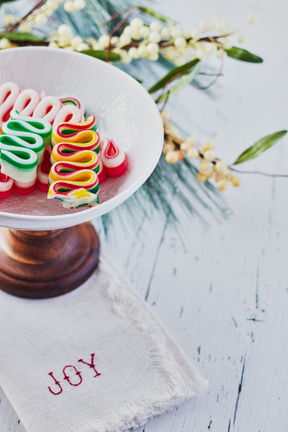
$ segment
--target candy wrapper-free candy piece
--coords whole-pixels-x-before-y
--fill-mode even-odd
[[[3,123],[8,121],[10,116],[10,113],[13,108],[15,102],[17,98],[21,91],[18,85],[12,82],[6,82],[0,86],[0,130],[2,127]]]
[[[3,133],[10,135],[15,135],[25,140],[29,143],[32,137],[37,138],[35,137],[40,136],[43,140],[45,149],[49,146],[51,141],[52,127],[50,123],[42,119],[35,118],[27,116],[20,115],[14,108],[11,112],[11,120],[3,125]],[[44,157],[40,158],[40,162]]]
[[[50,187],[48,193],[48,199],[56,198],[61,200],[64,207],[69,208],[77,208],[83,206],[93,206],[99,203],[98,194],[99,188],[99,180],[97,174],[91,170],[78,170],[73,164],[66,162],[57,162],[52,167],[50,171],[49,178]]]
[[[57,114],[53,123],[54,127],[61,123],[65,122],[78,123],[84,121],[84,117],[80,109],[73,105],[69,104],[68,104],[64,106],[63,106]]]
[[[113,177],[117,177],[123,175],[127,168],[127,162],[126,157],[124,151],[117,146],[114,141],[107,138],[102,138],[101,143],[100,157],[103,164],[106,172],[109,176]]]
[[[14,181],[8,176],[0,171],[0,199],[5,199],[9,197],[12,193],[13,189],[13,185]]]
[[[89,150],[85,150],[79,149],[78,144],[63,143],[59,143],[54,146],[51,153],[51,164],[62,161],[65,162],[70,162],[74,164],[80,169],[90,169],[98,173],[100,168],[100,160],[99,156],[96,152]]]
[[[61,109],[62,105],[58,98],[57,98],[53,96],[45,96],[40,102],[37,106],[33,114],[34,119],[35,118],[40,118],[52,124],[53,124],[54,121],[56,116]]]
[[[22,115],[28,116],[32,116],[35,110],[41,99],[40,96],[35,90],[31,89],[26,89],[19,94],[15,102],[13,109],[17,111]]]

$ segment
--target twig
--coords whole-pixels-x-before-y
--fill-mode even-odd
[[[40,0],[27,14],[22,17],[15,23],[9,26],[6,30],[7,33],[9,33],[16,30],[34,11],[38,9],[46,3],[46,0]]]
[[[210,88],[210,87],[216,83],[220,76],[223,76],[222,72],[223,70],[224,60],[224,56],[225,50],[223,46],[223,44],[221,44],[221,48],[223,53],[223,55],[221,59],[220,67],[218,73],[216,75],[215,79],[210,82],[207,86],[198,86],[194,84],[195,87],[202,90],[206,90]]]
[[[244,171],[236,169],[232,166],[229,166],[229,169],[232,171],[243,174],[256,174],[265,176],[270,177],[288,177],[288,174],[273,174],[267,173],[260,171],[255,170],[253,171]]]
[[[173,142],[176,146],[180,148],[181,144],[185,141],[184,140],[175,136],[171,136],[169,133],[165,132],[164,133],[164,138],[169,140]]]
[[[129,8],[126,15],[121,20],[109,33],[110,37],[114,35],[113,34],[123,26],[133,14],[136,10],[138,8],[134,6]],[[123,15],[123,12],[122,13]]]
[[[118,12],[113,15],[108,19],[104,21],[103,22],[104,27],[106,25],[113,21],[114,19],[135,8],[135,6],[131,6],[131,7],[125,9]]]
[[[208,76],[218,76],[216,77],[221,76],[223,76],[222,72],[219,76],[219,73],[211,73],[203,72],[199,72],[199,75]]]
[[[234,34],[234,32],[233,32],[222,35],[216,36],[209,36],[203,37],[197,40],[196,42],[218,42],[218,39],[228,37]]]
[[[160,110],[159,110],[160,112],[164,110],[168,102],[169,96],[169,92],[167,92],[167,95]],[[155,102],[157,105],[157,100]]]

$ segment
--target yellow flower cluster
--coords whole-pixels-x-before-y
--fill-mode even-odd
[[[0,49],[6,49],[12,47],[12,45],[10,41],[7,38],[3,37],[5,38],[1,38],[0,41]]]
[[[64,0],[46,0],[40,7],[36,7],[32,9],[31,13],[23,19],[7,13],[4,17],[5,26],[8,31],[10,26],[17,25],[17,31],[24,33],[29,33],[34,25],[42,25],[46,24],[47,20],[60,5]],[[85,8],[85,0],[65,0],[64,4],[63,7],[66,12],[71,12]],[[8,38],[2,38],[0,41],[0,49],[4,49],[9,48],[16,45],[10,42]],[[61,36],[61,29],[60,34]],[[72,35],[72,29],[71,32]]]
[[[175,163],[184,159],[185,155],[190,159],[198,162],[199,172],[196,179],[200,182],[205,182],[210,179],[214,178],[218,189],[222,191],[227,188],[229,182],[236,187],[240,186],[241,182],[240,178],[234,176],[228,166],[224,161],[217,158],[214,152],[215,146],[214,142],[210,141],[206,142],[201,147],[197,146],[196,138],[190,136],[183,139],[179,138],[179,132],[169,121],[169,113],[166,111],[162,111],[161,114],[164,126],[164,132],[165,142],[163,148],[163,152],[165,155],[165,160],[169,163]]]
[[[153,61],[157,61],[160,54],[177,66],[181,66],[187,62],[196,58],[201,60],[213,54],[222,59],[226,54],[225,50],[233,47],[230,37],[232,33],[230,29],[231,25],[229,20],[217,18],[202,21],[199,29],[184,30],[177,24],[169,25],[154,21],[147,25],[139,18],[133,18],[122,30],[119,36],[104,34],[97,39],[91,37],[84,40],[79,36],[75,36],[72,29],[67,25],[60,25],[57,31],[47,36],[49,47],[58,47],[69,50],[82,51],[90,49],[97,50],[107,50],[120,55],[122,63],[130,63],[133,59],[146,58]],[[5,22],[6,28],[17,23],[17,29],[21,32],[31,32],[33,25],[45,24],[47,20],[62,2],[65,11],[70,13],[85,8],[85,0],[48,0],[38,7],[34,8],[28,16],[23,20],[10,15],[5,15]],[[5,49],[15,45],[10,43],[9,38],[1,38],[0,43],[0,49]],[[243,43],[243,36],[239,34],[238,41]],[[252,22],[253,16],[251,15],[247,21]]]
[[[79,10],[80,10],[84,9],[85,5],[85,0],[66,0],[64,4],[64,10],[69,13]]]
[[[46,24],[47,20],[59,6],[64,0],[47,0],[41,7],[34,10],[30,13],[24,21],[20,20],[19,31],[25,33],[31,31],[33,25],[42,25]],[[19,19],[12,15],[5,15],[5,21],[6,27],[13,24]]]
[[[153,61],[157,61],[160,54],[172,62],[177,66],[181,65],[192,59],[197,58],[201,59],[215,53],[222,58],[225,53],[225,49],[231,48],[232,43],[228,36],[230,25],[229,21],[220,19],[214,20],[214,26],[202,23],[202,28],[198,30],[183,31],[179,25],[175,24],[162,26],[159,21],[154,21],[149,25],[144,24],[140,18],[134,18],[122,31],[119,36],[110,36],[104,33],[99,39],[91,38],[83,40],[78,36],[74,36],[71,28],[65,25],[65,37],[63,37],[63,24],[59,27],[57,32],[52,35],[49,46],[79,51],[87,49],[100,50],[109,50],[120,55],[122,63],[128,63],[135,59],[146,58]],[[216,32],[216,37],[207,36],[207,31],[208,27],[211,32]],[[71,4],[72,0],[66,0],[64,7],[66,11],[66,6]],[[81,2],[85,0],[74,0],[74,2]],[[67,11],[71,11],[69,6]]]

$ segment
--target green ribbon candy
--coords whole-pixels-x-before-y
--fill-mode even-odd
[[[44,147],[48,146],[50,144],[52,132],[52,127],[50,123],[42,119],[38,119],[27,116],[20,115],[18,111],[13,109],[10,114],[11,120],[3,124],[2,130],[4,134],[16,136],[26,140],[28,139],[29,144],[29,138],[39,136],[43,139]]]
[[[37,158],[36,154],[33,150],[23,147],[4,144],[3,142],[3,134],[0,138],[0,152],[1,172],[16,180],[20,182],[27,182],[35,180],[37,175]]]
[[[0,144],[4,144],[7,148],[12,146],[16,146],[20,148],[26,148],[32,150],[36,153],[38,164],[42,163],[44,151],[44,145],[43,138],[35,134],[31,134],[30,136],[26,136],[23,138],[18,137],[20,136],[6,135],[1,135],[0,138]]]

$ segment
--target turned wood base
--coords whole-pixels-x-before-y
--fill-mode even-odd
[[[27,298],[40,299],[58,296],[73,290],[86,281],[97,267],[99,259],[99,237],[90,222],[73,227],[51,231],[23,231],[4,228],[0,228],[0,289],[15,296]]]

